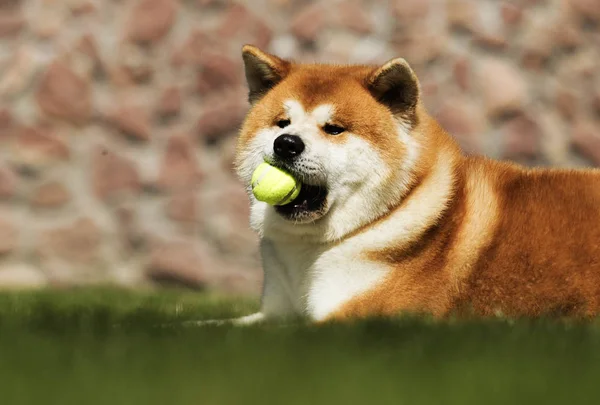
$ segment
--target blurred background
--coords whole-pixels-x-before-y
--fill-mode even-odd
[[[0,288],[114,284],[133,287],[173,284],[239,294],[258,294],[262,277],[255,235],[248,229],[248,200],[231,167],[237,130],[248,106],[239,49],[248,42],[281,56],[306,61],[353,63],[381,63],[397,55],[406,58],[420,77],[425,105],[468,151],[533,165],[572,167],[600,165],[600,0],[339,0],[333,1],[277,0],[236,1],[218,0],[1,0],[0,5]]]

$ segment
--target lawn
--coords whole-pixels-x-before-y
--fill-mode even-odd
[[[311,326],[302,323],[245,327],[182,327],[184,320],[242,315],[256,310],[257,302],[249,299],[234,299],[178,290],[137,292],[103,289],[89,290],[0,293],[0,403],[8,405],[29,404],[162,404],[410,404],[569,404],[600,403],[600,323],[569,323],[545,320],[512,322],[504,320],[435,322],[431,320],[400,317],[388,321],[379,320]]]

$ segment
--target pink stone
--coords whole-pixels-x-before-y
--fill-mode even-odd
[[[16,249],[18,245],[18,241],[19,233],[17,227],[13,223],[6,219],[0,217],[0,255],[5,255],[11,253]]]
[[[207,278],[205,270],[206,263],[205,252],[188,242],[159,242],[152,247],[148,272],[148,276],[154,281],[181,284],[196,287],[203,287],[207,282]]]
[[[522,19],[523,13],[523,9],[519,5],[507,2],[508,1],[503,1],[501,5],[501,15],[503,20],[506,25],[512,27],[518,25]]]
[[[169,32],[175,21],[177,10],[177,3],[173,0],[139,0],[135,5],[129,18],[128,27],[128,36],[131,40],[144,43],[151,42],[155,42],[163,38]]]
[[[504,157],[511,159],[528,158],[535,158],[540,152],[541,130],[537,121],[533,117],[521,114],[511,119],[500,128],[503,135],[504,147]]]
[[[57,61],[52,63],[42,78],[36,96],[38,104],[43,112],[49,115],[64,119],[77,124],[83,124],[89,119],[92,111],[91,87],[89,82],[75,74],[71,69],[62,62]]]
[[[425,18],[429,13],[431,9],[430,0],[396,0],[389,2],[391,3],[392,11],[396,17],[402,20],[406,21],[417,20],[421,20]]]
[[[484,102],[486,107],[488,116],[495,116],[518,111],[529,101],[527,84],[521,74],[511,64],[501,59],[492,57],[481,60],[479,68],[479,85],[482,90]]]
[[[0,7],[0,38],[4,37],[13,36],[17,34],[22,30],[25,25],[25,20],[20,10],[16,9],[14,10],[2,10]]]
[[[61,182],[50,182],[40,186],[35,190],[31,201],[33,206],[40,208],[55,208],[60,207],[68,203],[71,198],[69,191]]]
[[[593,161],[595,165],[600,165],[600,125],[598,122],[587,120],[581,120],[576,122],[573,128],[571,138],[573,145],[585,156]]]
[[[148,141],[151,137],[151,126],[149,117],[142,107],[136,106],[122,106],[107,117],[108,121],[112,124],[126,136],[135,140],[142,141]]]
[[[482,139],[485,129],[485,122],[483,110],[479,104],[467,98],[455,98],[443,104],[436,116],[440,123],[451,135],[456,137],[463,148],[470,152],[482,152]]]
[[[8,199],[14,196],[17,181],[17,177],[15,174],[8,166],[2,165],[0,168],[0,200]]]
[[[206,142],[211,142],[236,131],[243,121],[247,108],[245,104],[236,96],[229,99],[219,101],[211,105],[206,105],[201,115],[197,125],[198,136]]]
[[[291,31],[299,40],[309,42],[315,41],[327,24],[327,16],[329,15],[320,3],[313,3],[315,4],[310,4],[301,9],[293,18],[290,23],[290,27]]]
[[[459,88],[463,91],[469,91],[471,87],[471,77],[472,71],[471,64],[470,60],[466,57],[461,57],[454,63],[453,70],[453,75],[456,82]]]
[[[106,201],[113,197],[124,193],[129,194],[137,194],[140,190],[141,186],[139,176],[135,165],[128,159],[102,146],[97,146],[93,152],[92,161],[92,176],[91,181],[93,190],[95,195],[102,200]]]
[[[197,209],[198,202],[194,191],[189,191],[187,192],[181,192],[174,195],[171,198],[168,202],[166,208],[166,213],[168,217],[174,221],[181,222],[187,224],[195,224],[198,220],[198,207]]]
[[[200,65],[201,70],[198,76],[198,89],[201,95],[225,88],[238,87],[242,81],[243,70],[240,62],[233,59],[221,53],[205,51],[202,56]]]
[[[158,184],[162,189],[177,190],[185,189],[187,190],[194,189],[200,182],[202,177],[199,170],[197,160],[195,154],[195,147],[189,136],[183,135],[174,135],[169,138],[163,160],[161,164],[159,173]]]
[[[341,26],[347,28],[360,34],[370,34],[373,30],[373,21],[370,15],[364,11],[364,7],[361,7],[355,0],[347,0],[337,6],[339,13],[338,19]]]
[[[70,159],[70,150],[66,142],[61,138],[55,134],[51,127],[41,126],[33,127],[24,127],[18,133],[14,156],[19,163],[34,166],[38,166],[59,161],[65,161]]]
[[[182,99],[180,88],[173,86],[164,89],[158,102],[157,110],[157,114],[162,118],[166,118],[174,116],[179,115],[181,109]]]
[[[45,258],[52,257],[76,264],[88,264],[95,260],[99,252],[101,240],[101,231],[92,219],[88,218],[81,218],[68,225],[51,229],[42,233],[41,241],[38,247],[39,253]]]

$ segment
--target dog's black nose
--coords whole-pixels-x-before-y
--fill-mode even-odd
[[[290,159],[295,157],[301,154],[305,150],[305,145],[299,136],[295,135],[283,134],[276,138],[274,142],[274,150],[275,154],[281,158],[286,159]]]

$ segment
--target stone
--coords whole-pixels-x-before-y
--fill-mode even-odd
[[[407,55],[413,68],[426,64],[438,58],[447,48],[444,36],[434,34],[410,33],[411,34],[396,36],[393,41],[395,47],[396,53],[402,55]]]
[[[574,52],[569,54],[562,58],[557,65],[556,78],[566,83],[577,83],[579,82],[586,83],[593,78],[597,71],[598,56],[595,50],[588,48],[579,48]]]
[[[10,138],[14,135],[16,128],[16,124],[13,115],[9,109],[5,108],[0,108],[0,141],[6,140]]]
[[[84,34],[80,39],[76,46],[76,50],[77,50],[86,56],[92,64],[93,74],[101,74],[105,72],[105,67],[100,54],[97,43],[93,35],[89,34]]]
[[[170,190],[193,190],[199,185],[202,178],[198,165],[194,144],[188,135],[172,135],[168,140],[163,159],[159,171],[158,186],[163,189]]]
[[[108,122],[116,127],[122,134],[131,139],[137,141],[148,141],[151,137],[151,125],[149,116],[143,108],[138,106],[130,106],[126,105],[120,107],[112,113],[107,116]]]
[[[230,134],[238,130],[245,116],[247,109],[246,105],[239,100],[237,96],[229,100],[227,99],[205,106],[197,124],[197,132],[200,139],[207,143],[211,143],[226,135]]]
[[[122,72],[128,76],[129,80],[133,83],[142,84],[151,81],[154,75],[153,58],[145,49],[138,45],[125,43],[120,47],[119,54],[119,58],[120,64],[118,68],[122,69]]]
[[[337,7],[339,12],[338,17],[338,23],[343,27],[353,31],[359,34],[368,34],[373,32],[374,25],[371,16],[355,1],[351,0],[349,1],[345,1]]]
[[[225,12],[222,20],[217,31],[219,37],[230,39],[246,29],[248,25],[252,23],[255,18],[245,6],[237,2],[231,2]]]
[[[514,27],[518,25],[521,21],[523,16],[523,10],[520,5],[514,4],[504,0],[500,6],[500,11],[502,19],[505,25],[510,27]]]
[[[17,9],[13,10],[0,10],[0,38],[18,35],[25,25],[25,20],[23,15],[21,11]]]
[[[290,30],[300,41],[307,42],[314,42],[328,24],[327,16],[329,15],[324,8],[322,4],[318,3],[309,4],[304,7],[296,14],[295,14],[290,23]]]
[[[574,119],[579,109],[579,100],[577,96],[577,93],[570,88],[565,86],[561,86],[556,89],[555,98],[555,104],[560,115],[571,122]]]
[[[508,43],[504,33],[502,32],[492,32],[480,30],[476,34],[474,39],[474,43],[487,48],[493,49],[502,50],[507,47]]]
[[[123,194],[130,195],[134,195],[138,194],[141,188],[141,184],[138,172],[134,163],[128,159],[102,146],[96,146],[92,158],[92,171],[91,178],[92,188],[96,197],[104,201],[106,201]]]
[[[17,227],[13,223],[6,219],[0,217],[0,256],[9,254],[15,251],[18,245],[18,241],[19,233]]]
[[[55,181],[40,185],[34,192],[31,201],[31,202],[34,207],[41,208],[57,208],[63,206],[68,203],[71,198],[70,192],[68,190],[62,183]]]
[[[217,245],[224,254],[246,258],[250,257],[258,251],[258,237],[251,229],[249,225],[250,209],[249,198],[245,188],[240,182],[231,180],[220,180],[220,187],[204,192],[201,197],[201,205],[203,209],[202,222],[202,227]]]
[[[176,86],[172,86],[164,89],[158,102],[156,110],[159,117],[163,119],[168,118],[179,115],[181,110],[182,102],[182,98],[180,89]]]
[[[40,68],[40,60],[36,56],[30,47],[24,46],[18,49],[13,55],[10,60],[7,67],[3,71],[0,77],[0,98],[11,100],[16,98],[23,94],[33,83]]]
[[[428,15],[431,9],[430,0],[392,0],[390,3],[394,16],[403,21],[424,20]]]
[[[569,0],[570,6],[584,18],[592,20],[596,22],[600,22],[600,3],[596,0]]]
[[[480,29],[479,10],[479,2],[472,0],[448,0],[446,3],[446,10],[448,22],[451,28],[471,32],[475,32]]]
[[[6,165],[0,165],[0,201],[12,198],[15,194],[16,189],[17,177],[11,168]]]
[[[135,251],[145,247],[147,239],[145,233],[140,230],[137,212],[133,204],[130,206],[122,205],[116,208],[115,212],[121,241],[126,253],[130,254]]]
[[[234,163],[237,145],[237,138],[232,137],[223,141],[220,146],[219,151],[221,167],[224,171],[230,174],[235,174],[235,170]]]
[[[175,50],[171,57],[171,65],[177,68],[188,65],[196,66],[201,63],[203,53],[210,45],[214,45],[213,39],[206,32],[196,29],[191,31],[187,39],[182,46]]]
[[[46,165],[57,162],[66,161],[70,159],[71,153],[67,143],[53,131],[51,127],[39,125],[31,127],[24,127],[19,131],[14,149],[13,157],[20,165],[24,165],[33,168],[39,168]]]
[[[474,25],[472,28],[474,43],[482,47],[497,50],[502,50],[508,46],[507,35],[509,34],[505,28],[505,25],[499,12],[497,5],[489,2],[476,2],[479,4],[474,8],[475,18]]]
[[[533,158],[537,157],[540,151],[540,144],[542,135],[540,126],[534,118],[525,114],[520,114],[515,117],[507,121],[500,129],[504,145],[503,157],[516,160],[524,158]]]
[[[177,10],[177,5],[175,0],[139,0],[133,7],[127,24],[128,30],[127,34],[129,39],[135,42],[146,43],[152,43],[160,40],[165,37],[172,27],[175,21]]]
[[[172,196],[168,202],[165,209],[167,217],[174,221],[194,225],[198,220],[198,207],[197,209],[198,202],[194,191],[189,191],[187,192],[181,192]]]
[[[30,289],[46,287],[48,283],[48,281],[43,272],[39,269],[25,263],[12,263],[0,267],[0,289],[7,290],[7,289],[16,290]]]
[[[42,39],[47,40],[56,37],[65,26],[66,20],[69,14],[69,11],[64,3],[52,0],[42,0],[29,12],[29,26],[34,35]]]
[[[486,121],[484,117],[484,113],[479,103],[475,102],[468,98],[464,97],[460,98],[453,98],[442,105],[439,111],[437,112],[436,117],[444,129],[458,140],[462,147],[469,152],[480,152],[482,149],[482,137],[486,128]]]
[[[594,89],[592,89],[592,106],[595,110],[596,114],[600,114],[600,84],[596,85]]]
[[[265,21],[254,14],[245,6],[239,2],[230,2],[218,27],[215,36],[219,38],[221,42],[225,41],[240,46],[244,43],[250,43],[261,48],[267,47],[271,40],[272,36],[272,31]]]
[[[574,124],[571,135],[571,141],[574,147],[583,155],[591,160],[596,166],[600,166],[600,123],[589,120],[579,120]]]
[[[455,81],[459,88],[463,91],[469,91],[471,88],[471,84],[472,68],[470,60],[466,56],[458,57],[453,66],[453,76]]]
[[[525,67],[535,70],[540,71],[551,56],[556,50],[557,32],[560,26],[557,22],[556,17],[545,14],[534,14],[528,20],[526,25],[524,25],[522,34],[519,39],[522,56],[522,62]]]
[[[147,272],[150,279],[160,283],[178,284],[196,288],[204,287],[207,281],[205,270],[206,263],[205,254],[200,248],[188,242],[160,242],[153,245],[150,255],[150,261]]]
[[[36,95],[37,102],[42,111],[48,115],[68,121],[77,124],[83,124],[87,122],[91,115],[92,109],[92,90],[89,82],[75,74],[66,64],[60,61],[56,61],[52,63],[43,76]]]
[[[221,53],[205,51],[202,56],[200,65],[201,69],[198,76],[198,82],[197,86],[199,93],[203,95],[226,88],[233,88],[237,87],[241,84],[243,71],[241,62],[236,62],[231,58]]]
[[[540,145],[544,158],[550,165],[557,166],[566,166],[570,165],[571,149],[569,134],[571,123],[566,124],[556,113],[546,110],[534,111],[535,117],[539,125],[542,136]]]
[[[488,116],[490,117],[513,113],[522,109],[528,101],[528,89],[527,84],[519,72],[510,63],[498,58],[489,57],[480,61],[478,70],[479,82]]]
[[[98,257],[102,239],[102,232],[94,221],[89,218],[84,217],[76,220],[71,224],[50,229],[42,232],[38,248],[38,252],[44,259],[49,258],[56,258],[72,264],[82,265],[89,264],[95,261]]]
[[[71,0],[69,3],[69,8],[72,14],[77,17],[95,13],[98,10],[96,5],[93,0]]]
[[[267,48],[270,44],[273,38],[273,32],[269,25],[262,20],[258,19],[253,25],[253,31],[252,36],[254,45],[262,49]]]

